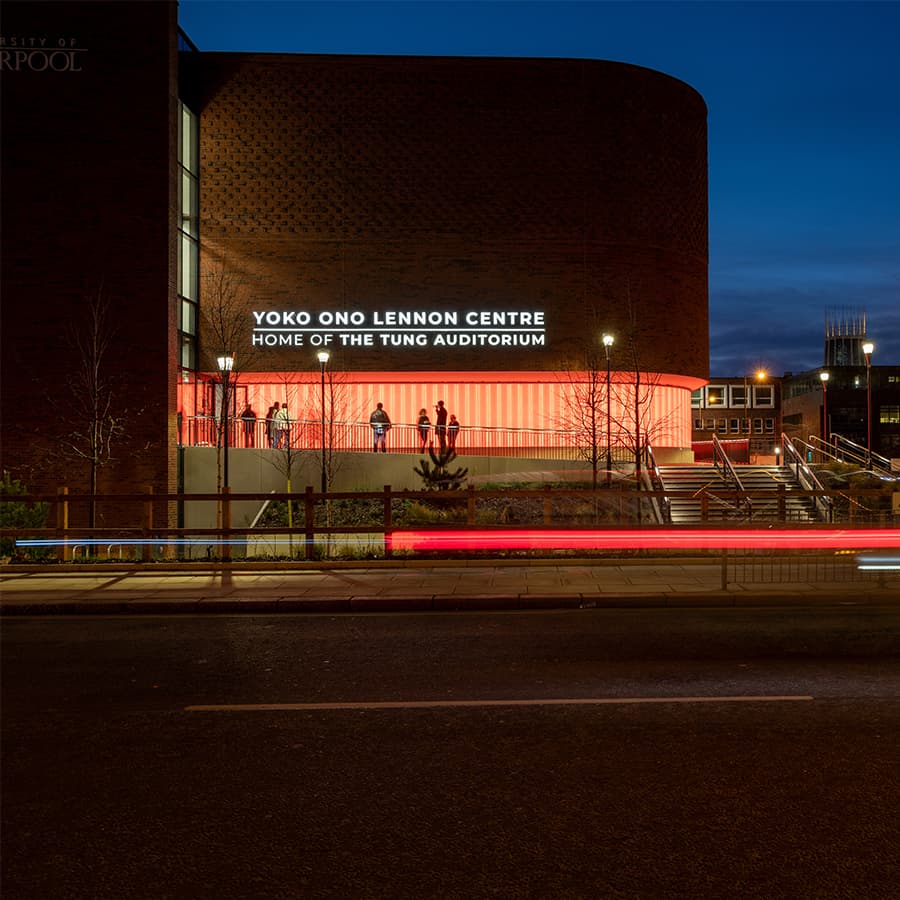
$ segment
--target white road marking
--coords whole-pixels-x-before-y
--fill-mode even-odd
[[[590,698],[449,700],[395,701],[308,703],[209,704],[192,705],[184,707],[185,711],[194,712],[217,711],[312,711],[446,708],[542,706],[573,706],[647,704],[699,703],[783,702],[812,701],[814,697],[807,695],[769,696],[727,696]]]

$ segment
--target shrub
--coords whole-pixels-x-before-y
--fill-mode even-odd
[[[47,514],[49,506],[45,503],[30,505],[23,502],[11,501],[0,502],[0,527],[21,529],[46,527]],[[12,479],[9,472],[4,471],[0,485],[0,494],[7,496],[14,496],[28,494],[27,490],[18,479]],[[0,542],[0,556],[5,557],[13,556],[15,550],[15,544],[13,538],[3,538]]]

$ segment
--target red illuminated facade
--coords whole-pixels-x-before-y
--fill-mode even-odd
[[[245,396],[258,411],[285,397],[284,384],[308,377],[309,390],[295,390],[295,415],[315,419],[316,352],[324,345],[344,385],[344,419],[356,420],[381,400],[398,421],[409,422],[440,398],[469,425],[487,428],[552,428],[562,419],[566,385],[604,332],[616,336],[611,365],[620,400],[616,421],[627,421],[627,385],[642,371],[643,402],[665,426],[655,433],[658,446],[690,447],[690,392],[706,380],[708,362],[706,108],[697,92],[657,71],[602,61],[310,56],[187,53],[182,56],[181,97],[198,121],[199,163],[200,308],[210,300],[203,288],[225,272],[234,277],[248,312],[235,348]],[[200,316],[198,369],[209,371],[217,339]],[[182,405],[213,404],[214,394],[184,390]]]
[[[93,296],[109,297],[108,347],[104,363],[128,436],[101,471],[101,486],[177,488],[177,445],[194,441],[198,414],[216,408],[215,356],[225,350],[235,353],[236,412],[248,401],[259,414],[289,394],[295,417],[318,419],[318,349],[329,349],[329,374],[342,382],[340,418],[362,422],[380,400],[396,422],[409,423],[441,398],[466,426],[556,428],[569,390],[605,332],[616,337],[610,362],[617,424],[628,420],[630,386],[639,371],[656,448],[691,447],[691,395],[708,375],[706,106],[694,89],[661,73],[620,63],[571,60],[319,56],[204,53],[178,37],[176,3],[113,2],[3,4],[3,466],[38,489],[79,481],[85,460],[59,450],[75,426],[65,418],[80,359],[71,337]],[[228,342],[210,322],[224,278],[233,289]]]

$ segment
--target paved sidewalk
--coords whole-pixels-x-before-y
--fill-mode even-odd
[[[223,566],[219,565],[68,567],[3,567],[0,571],[0,611],[4,614],[275,612],[351,612],[405,610],[528,609],[791,605],[814,606],[900,603],[900,583],[895,577],[880,585],[875,579],[834,582],[729,583],[722,589],[722,568],[719,563],[662,560],[615,564],[594,561],[497,563],[473,562],[417,563],[401,562],[323,565]]]

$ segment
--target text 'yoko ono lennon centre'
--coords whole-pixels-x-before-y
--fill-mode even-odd
[[[651,441],[658,458],[684,458],[691,453],[691,395],[708,377],[707,109],[698,92],[666,74],[622,63],[580,59],[449,58],[204,52],[178,31],[176,3],[5,3],[2,42],[3,174],[3,466],[36,488],[76,482],[83,462],[54,450],[77,425],[79,380],[92,321],[105,342],[104,372],[125,422],[127,446],[100,475],[107,488],[150,485],[169,492],[177,489],[180,449],[210,443],[209,421],[220,417],[223,354],[234,386],[228,413],[237,418],[249,403],[262,422],[275,401],[289,405],[301,441],[313,447],[325,417],[342,449],[369,450],[368,414],[380,401],[389,412],[401,450],[403,430],[440,399],[464,426],[464,453],[535,450],[573,427],[577,392],[596,379],[608,394],[610,441],[620,450]],[[231,447],[264,449],[264,434],[245,435],[238,420]],[[321,380],[328,376],[329,409],[322,410]]]

